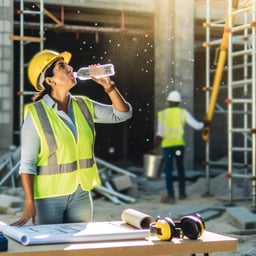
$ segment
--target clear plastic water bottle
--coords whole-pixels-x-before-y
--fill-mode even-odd
[[[78,71],[73,73],[75,77],[79,79],[80,80],[86,80],[90,79],[90,76],[95,76],[93,77],[99,78],[107,76],[112,76],[116,73],[115,72],[113,64],[104,64],[106,65],[102,65],[91,67],[81,67]]]

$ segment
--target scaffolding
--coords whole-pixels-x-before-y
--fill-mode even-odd
[[[42,50],[44,46],[44,5],[43,0],[40,0],[40,4],[36,4],[34,7],[38,6],[38,10],[37,8],[31,10],[25,9],[24,4],[24,0],[20,0],[20,9],[16,12],[19,14],[20,18],[20,34],[18,35],[11,35],[9,39],[19,41],[20,49],[19,51],[20,55],[19,66],[20,64],[20,74],[19,76],[20,80],[19,87],[19,91],[16,93],[20,96],[19,109],[19,114],[20,128],[23,120],[24,97],[24,96],[34,94],[34,92],[24,91],[25,85],[24,87],[25,79],[25,72],[27,65],[25,62],[26,45],[30,44],[31,43],[35,43],[39,44],[39,50]],[[38,17],[39,19],[40,26],[39,31],[39,35],[38,37],[34,37],[25,35],[25,26],[24,28],[25,16],[30,16],[32,15]]]
[[[237,0],[229,0],[227,7],[227,16],[225,20],[211,20],[210,7],[211,9],[211,0],[206,0],[206,21],[204,25],[206,32],[206,41],[204,44],[206,51],[206,84],[205,88],[206,96],[207,115],[205,119],[207,125],[203,131],[202,137],[206,142],[206,165],[207,189],[206,193],[210,193],[209,188],[210,166],[216,164],[210,159],[211,151],[211,147],[209,137],[210,128],[214,112],[219,111],[227,117],[227,163],[223,163],[228,168],[226,176],[228,179],[228,196],[229,204],[232,205],[234,200],[233,181],[237,179],[243,180],[246,187],[251,183],[251,195],[247,198],[252,200],[251,210],[256,213],[256,115],[256,69],[256,36],[255,32],[256,22],[256,0],[239,1]],[[213,85],[211,85],[212,72],[211,55],[210,47],[219,45],[216,64],[215,75],[213,81]],[[218,102],[218,95],[220,90],[226,90],[226,108],[222,108]],[[223,29],[223,34],[222,39],[211,39],[211,31],[214,27]],[[222,75],[226,71],[226,86],[220,86]]]

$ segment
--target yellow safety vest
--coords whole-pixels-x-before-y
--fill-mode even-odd
[[[101,184],[94,157],[94,148],[95,132],[93,118],[93,106],[91,101],[85,97],[76,97],[76,100],[72,99],[75,123],[77,130],[77,141],[71,131],[53,109],[48,107],[43,100],[27,105],[25,113],[30,113],[34,122],[35,126],[40,138],[41,146],[37,161],[38,172],[34,179],[34,199],[47,198],[66,195],[73,193],[80,183],[83,190],[89,190]]]
[[[176,146],[185,145],[185,141],[183,137],[184,133],[184,126],[186,122],[186,110],[179,107],[171,107],[158,112],[158,120],[160,123],[162,127],[163,131],[163,138],[161,144],[161,148]]]

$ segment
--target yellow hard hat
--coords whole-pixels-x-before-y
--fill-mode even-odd
[[[59,53],[55,51],[46,49],[39,52],[33,56],[28,66],[28,77],[31,83],[37,91],[43,91],[44,89],[43,83],[43,79],[40,79],[40,78],[51,64],[56,60],[59,58],[63,58],[66,63],[69,63],[70,60],[72,56],[73,55],[69,52],[64,51],[66,52]]]

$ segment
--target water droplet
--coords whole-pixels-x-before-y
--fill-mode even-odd
[[[109,147],[108,152],[111,154],[115,153],[115,148],[113,147]]]
[[[181,155],[181,151],[179,150],[178,149],[175,153],[176,156],[180,156]]]

